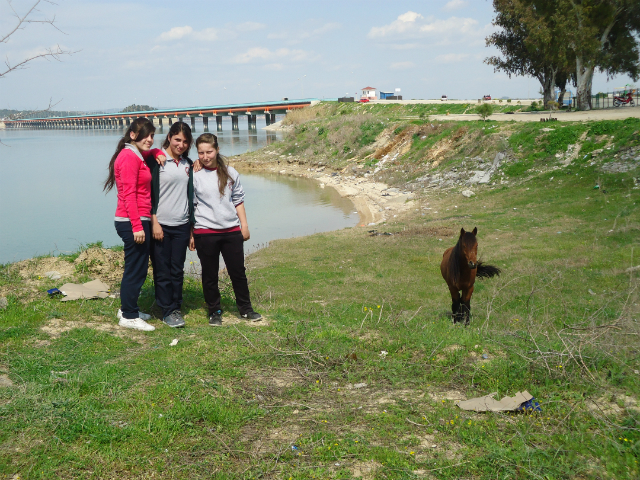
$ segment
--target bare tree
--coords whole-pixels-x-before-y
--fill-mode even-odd
[[[11,38],[18,32],[25,29],[30,24],[45,24],[57,30],[61,33],[65,34],[56,24],[55,14],[53,17],[42,16],[39,7],[44,3],[52,5],[58,5],[50,0],[33,0],[28,9],[25,13],[19,13],[14,6],[11,0],[6,0],[10,10],[15,18],[15,25],[11,30],[4,34],[0,33],[0,44],[7,44]],[[76,52],[63,49],[59,44],[55,46],[47,48],[38,53],[30,55],[14,63],[10,61],[8,56],[5,57],[4,67],[0,71],[0,80],[4,78],[10,73],[25,68],[33,61],[41,59],[61,61],[61,57],[67,55],[71,55]],[[55,103],[50,100],[48,107],[39,110],[25,111],[12,115],[10,118],[14,119],[23,118],[38,112],[43,112],[51,110],[59,101]]]
[[[55,23],[55,15],[50,18],[35,18],[40,11],[37,7],[42,3],[57,5],[50,0],[36,0],[31,6],[25,14],[19,14],[15,8],[11,0],[6,0],[16,20],[14,28],[2,36],[0,43],[6,44],[14,34],[23,29],[29,24],[47,24],[64,34]],[[16,70],[25,68],[30,62],[42,58],[60,61],[60,57],[64,55],[70,55],[75,52],[62,49],[58,44],[54,47],[48,48],[41,52],[27,57],[15,63],[11,63],[7,56],[5,60],[5,67],[4,71],[0,71],[0,80],[11,72]]]

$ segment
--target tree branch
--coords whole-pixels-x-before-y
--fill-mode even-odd
[[[44,0],[37,0],[27,12],[22,16],[19,15],[13,6],[11,0],[7,0],[7,3],[12,11],[17,20],[17,23],[14,28],[0,39],[0,43],[7,43],[10,37],[19,30],[24,28],[23,25],[29,23],[41,23],[48,24],[64,34],[66,34],[55,25],[55,15],[49,19],[38,20],[30,18],[33,13],[38,11],[37,6]],[[57,5],[53,1],[47,0],[43,1],[52,5]]]
[[[17,22],[13,29],[0,38],[0,43],[7,43],[16,32],[25,28],[26,24],[38,23],[50,25],[60,32],[66,35],[55,23],[55,15],[51,18],[38,19],[32,18],[35,13],[39,11],[37,7],[43,2],[53,5],[57,4],[50,0],[36,0],[24,15],[19,14],[14,7],[11,0],[6,0],[9,7],[17,20]],[[47,48],[44,52],[30,56],[12,65],[7,57],[5,61],[6,70],[0,73],[0,80],[11,72],[20,69],[25,68],[27,64],[34,60],[42,58],[60,61],[61,55],[71,55],[78,52],[76,51],[63,50],[58,44],[55,47]]]

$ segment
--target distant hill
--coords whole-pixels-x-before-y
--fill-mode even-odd
[[[16,117],[23,118],[38,118],[61,117],[67,116],[80,115],[87,112],[67,111],[40,111],[20,110],[0,109],[0,119],[5,118],[11,117],[16,118]]]
[[[121,110],[123,113],[128,112],[149,111],[157,110],[156,109],[148,105],[139,105],[133,104]]]

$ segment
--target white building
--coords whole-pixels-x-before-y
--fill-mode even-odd
[[[377,98],[376,93],[376,89],[372,87],[366,87],[362,89],[362,94],[361,98],[365,98],[369,100],[376,100]]]

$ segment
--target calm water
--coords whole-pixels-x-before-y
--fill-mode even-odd
[[[114,130],[28,130],[16,131],[0,130],[0,140],[8,146],[0,146],[0,263],[12,262],[38,255],[74,252],[79,246],[102,240],[106,246],[121,244],[113,225],[116,202],[115,190],[106,195],[102,191],[107,165],[121,134]],[[342,198],[332,189],[321,189],[315,181],[280,176],[273,174],[246,174],[241,171],[241,179],[246,192],[246,209],[252,238],[245,244],[246,251],[253,251],[274,239],[287,238],[354,226],[359,220],[352,203]],[[225,131],[219,135],[220,152],[229,156],[260,148],[276,139],[274,134],[268,134],[258,127],[258,131],[249,133],[241,122],[242,131],[231,133],[230,123],[224,125]],[[156,147],[164,140],[164,135],[157,134]],[[198,158],[193,148],[190,157]]]

